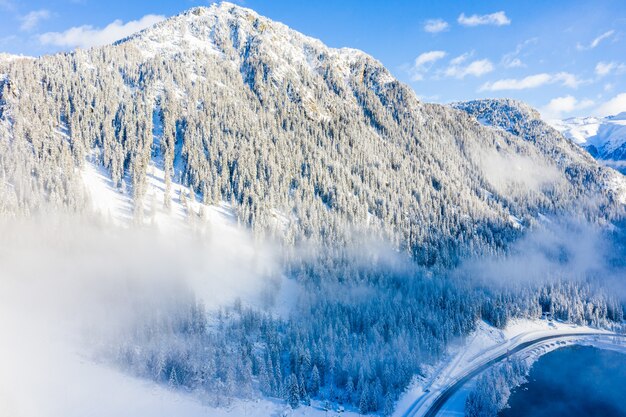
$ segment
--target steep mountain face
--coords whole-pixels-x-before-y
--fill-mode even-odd
[[[616,115],[603,118],[593,117],[579,117],[562,120],[556,120],[550,123],[568,139],[587,150],[591,155],[600,160],[605,164],[614,168],[626,174],[626,112]]]
[[[560,131],[542,120],[539,113],[525,104],[514,100],[504,99],[485,99],[451,104],[453,107],[465,111],[477,119],[481,124],[502,130],[537,146],[544,155],[549,155],[565,173],[569,182],[581,187],[589,188],[596,192],[602,193],[605,187],[614,190],[613,198],[623,202],[626,183],[622,176],[610,170],[604,169],[593,162],[593,158],[586,152],[566,138]]]
[[[421,103],[408,87],[398,82],[379,62],[358,50],[333,49],[242,7],[226,3],[190,10],[110,46],[38,58],[0,61],[0,191],[0,210],[7,213],[36,212],[49,208],[85,210],[90,195],[77,172],[88,160],[105,169],[115,187],[132,197],[137,220],[155,211],[165,211],[190,188],[189,196],[208,205],[231,202],[240,220],[260,232],[270,232],[291,244],[305,240],[335,244],[348,243],[356,229],[381,237],[425,265],[455,263],[460,257],[504,248],[523,226],[531,225],[540,214],[581,213],[605,222],[623,210],[613,175],[546,126],[515,112],[469,111],[482,122],[485,117],[504,129],[487,128],[465,112],[445,106]],[[145,204],[154,166],[163,172],[163,202]]]

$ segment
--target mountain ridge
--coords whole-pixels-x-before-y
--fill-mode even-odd
[[[397,81],[380,62],[358,50],[328,48],[320,42],[235,5],[226,3],[205,8],[194,8],[109,46],[1,64],[0,73],[8,74],[2,88],[2,124],[10,141],[4,141],[4,175],[12,185],[23,182],[18,173],[36,171],[35,181],[23,186],[36,188],[23,193],[4,187],[14,211],[36,211],[47,201],[59,206],[83,206],[79,182],[69,167],[83,167],[88,156],[108,172],[115,187],[132,194],[136,215],[167,209],[183,188],[206,204],[232,203],[242,224],[283,236],[291,243],[306,240],[337,244],[348,242],[355,226],[387,241],[424,264],[453,263],[484,246],[501,251],[521,228],[537,222],[541,215],[581,211],[590,218],[608,221],[621,210],[607,171],[560,145],[547,148],[521,131],[503,132],[483,126],[466,112],[440,105],[420,102],[411,88]],[[163,168],[163,207],[151,208],[144,203],[151,186],[147,178],[155,157]],[[22,105],[26,97],[36,108]]]

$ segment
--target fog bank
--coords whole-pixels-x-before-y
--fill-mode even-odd
[[[154,316],[175,314],[195,300],[201,301],[209,310],[233,303],[236,298],[261,308],[269,307],[272,300],[267,294],[275,294],[280,288],[282,280],[272,245],[253,240],[244,230],[234,229],[216,236],[172,236],[149,229],[113,229],[85,221],[48,218],[0,224],[0,333],[3,341],[0,350],[0,416],[17,417],[174,415],[188,408],[188,415],[201,415],[201,405],[149,382],[132,378],[99,363],[95,351],[107,345],[115,345],[117,338]]]

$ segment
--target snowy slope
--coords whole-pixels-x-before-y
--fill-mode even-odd
[[[622,172],[626,171],[626,111],[619,114],[603,118],[593,117],[581,117],[550,121],[553,127],[559,131],[566,137],[589,151],[596,158],[603,161],[608,165],[614,167]]]
[[[235,233],[239,229],[234,211],[230,204],[223,202],[217,205],[209,205],[201,203],[195,194],[188,188],[172,180],[172,193],[169,197],[170,207],[165,208],[165,175],[163,169],[159,167],[155,159],[151,161],[147,178],[146,198],[144,199],[141,216],[137,217],[135,203],[130,189],[117,189],[112,182],[110,174],[105,168],[97,164],[94,157],[90,156],[87,160],[81,174],[90,199],[91,209],[116,225],[129,226],[136,222],[152,225],[165,232],[172,232],[183,231],[187,229],[217,228],[216,232]]]

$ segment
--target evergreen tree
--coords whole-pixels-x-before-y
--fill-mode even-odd
[[[300,403],[300,388],[297,377],[292,373],[289,378],[287,385],[287,396],[288,394],[287,400],[292,409],[294,409],[298,407]]]
[[[309,389],[312,396],[314,396],[318,395],[321,381],[319,372],[317,366],[318,365],[314,365],[311,372],[310,384],[310,388]]]
[[[369,387],[367,383],[365,383],[362,388],[358,406],[359,408],[359,413],[362,414],[367,414],[370,410],[371,401],[370,398]]]

